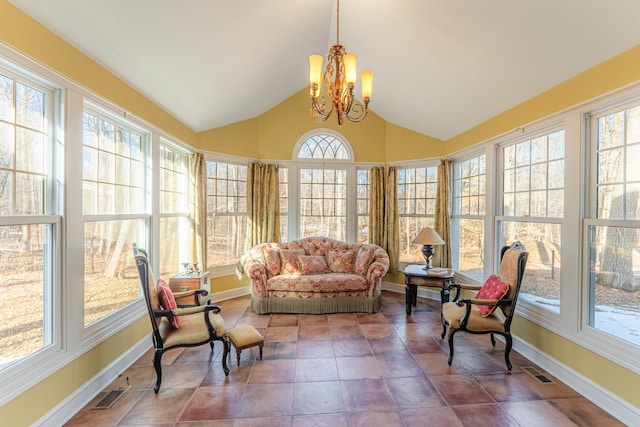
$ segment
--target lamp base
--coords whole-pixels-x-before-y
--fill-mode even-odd
[[[431,263],[431,261],[434,255],[435,251],[435,249],[433,245],[429,245],[425,244],[426,245],[423,245],[421,250],[425,260],[426,264],[426,265],[423,270],[428,270],[432,268]]]

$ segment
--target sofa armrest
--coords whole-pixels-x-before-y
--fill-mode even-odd
[[[255,259],[247,259],[244,264],[244,271],[251,280],[252,288],[252,293],[257,296],[266,296],[266,283],[268,278],[265,266],[259,261]]]
[[[370,265],[365,276],[366,279],[369,284],[369,296],[374,296],[381,292],[380,287],[381,278],[386,274],[389,268],[389,258],[387,253],[381,248],[377,248],[374,254],[374,260]]]

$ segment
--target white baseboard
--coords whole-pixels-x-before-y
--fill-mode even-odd
[[[420,297],[440,301],[440,292],[436,290],[429,289],[422,287],[418,287],[417,292],[417,296]],[[405,285],[383,281],[381,284],[381,289],[384,290],[405,294]]]
[[[572,369],[568,366],[542,352],[537,348],[532,346],[527,342],[520,339],[516,336],[513,335],[514,349],[519,353],[545,370],[579,393],[599,407],[627,425],[632,426],[636,426],[640,425],[640,409],[635,407]]]
[[[127,369],[152,347],[152,338],[148,335],[141,340],[113,362],[76,390],[37,421],[33,425],[46,427],[51,426],[53,427],[62,425],[70,419],[85,406],[111,383],[123,372]]]
[[[211,299],[214,303],[242,296],[249,295],[251,292],[251,285],[226,291],[211,293]]]

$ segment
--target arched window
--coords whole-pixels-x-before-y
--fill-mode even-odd
[[[360,215],[365,216],[369,214],[366,206],[359,204],[349,205],[348,195],[356,195],[355,186],[366,185],[367,170],[357,171],[353,164],[354,157],[352,148],[345,138],[335,132],[328,130],[315,130],[302,136],[294,148],[294,159],[298,160],[298,234],[300,238],[320,235],[348,241],[348,223],[358,223],[357,239],[367,239],[360,234],[366,233],[366,224],[361,225]],[[354,207],[359,221],[353,221]],[[358,188],[363,194],[365,189]],[[352,215],[352,221],[347,219]]]

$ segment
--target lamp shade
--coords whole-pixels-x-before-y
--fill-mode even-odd
[[[420,232],[412,242],[413,244],[432,245],[441,245],[445,244],[444,240],[442,239],[434,229],[430,227],[425,227]]]

